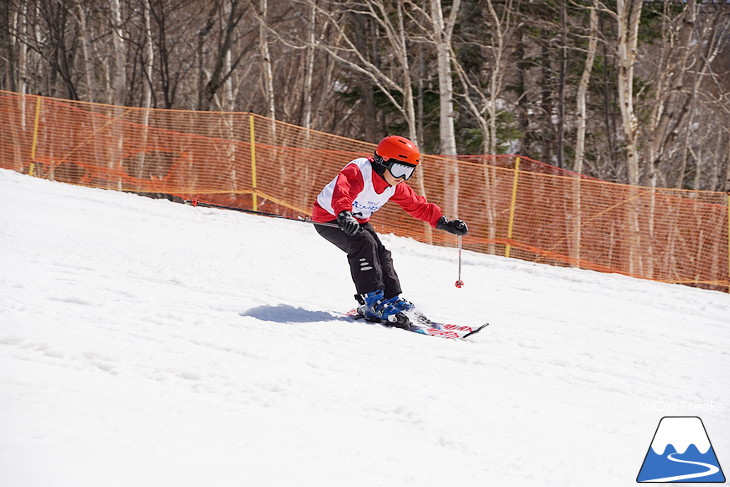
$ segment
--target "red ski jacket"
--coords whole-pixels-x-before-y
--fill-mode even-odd
[[[366,211],[364,216],[353,210],[353,203],[361,194],[374,194],[388,197],[384,194],[392,188],[380,175],[372,170],[370,177],[364,178],[360,168],[362,164],[372,164],[372,158],[354,160],[344,167],[328,186],[322,191],[313,205],[312,216],[313,221],[322,223],[334,220],[341,211],[351,211],[360,223],[369,222],[370,212]],[[395,186],[394,190],[388,200],[396,203],[413,217],[426,222],[435,227],[442,214],[441,208],[436,204],[428,203],[425,197],[418,195],[404,181]],[[323,201],[325,206],[331,207],[332,212],[325,209],[319,201]],[[365,187],[366,178],[371,185],[370,189]],[[376,205],[370,211],[376,211],[380,207]]]

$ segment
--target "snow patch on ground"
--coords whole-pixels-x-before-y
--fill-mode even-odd
[[[464,252],[463,289],[455,288],[457,252],[386,235],[407,297],[434,320],[476,325],[488,319],[493,325],[469,341],[457,342],[349,321],[340,315],[355,305],[345,256],[305,224],[187,206],[120,193],[64,185],[0,170],[0,477],[5,487],[186,485],[511,486],[612,486],[633,484],[660,417],[668,415],[701,415],[721,464],[730,464],[730,298],[727,294]]]

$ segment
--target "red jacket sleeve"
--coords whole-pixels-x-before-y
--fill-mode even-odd
[[[355,164],[349,164],[339,172],[332,197],[332,207],[336,216],[342,211],[352,211],[352,203],[354,199],[364,188],[364,179],[357,165]]]
[[[408,213],[412,216],[418,219],[429,223],[432,227],[436,227],[438,221],[442,215],[442,209],[434,203],[428,203],[425,197],[416,194],[405,182],[397,184],[395,193],[390,200],[398,204]]]

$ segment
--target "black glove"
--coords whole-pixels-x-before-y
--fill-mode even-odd
[[[346,210],[339,213],[337,217],[337,221],[340,228],[349,236],[353,236],[359,233],[362,229],[357,219],[353,216],[351,212]]]
[[[436,228],[440,230],[444,230],[453,234],[460,236],[464,235],[468,232],[468,228],[465,222],[459,219],[451,220],[446,219],[444,216],[441,216],[437,224]]]

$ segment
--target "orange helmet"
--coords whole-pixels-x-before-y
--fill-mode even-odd
[[[376,158],[381,158],[385,166],[391,160],[405,163],[414,166],[418,166],[420,162],[420,153],[415,144],[405,137],[399,136],[387,136],[381,140],[377,147],[375,152]]]

